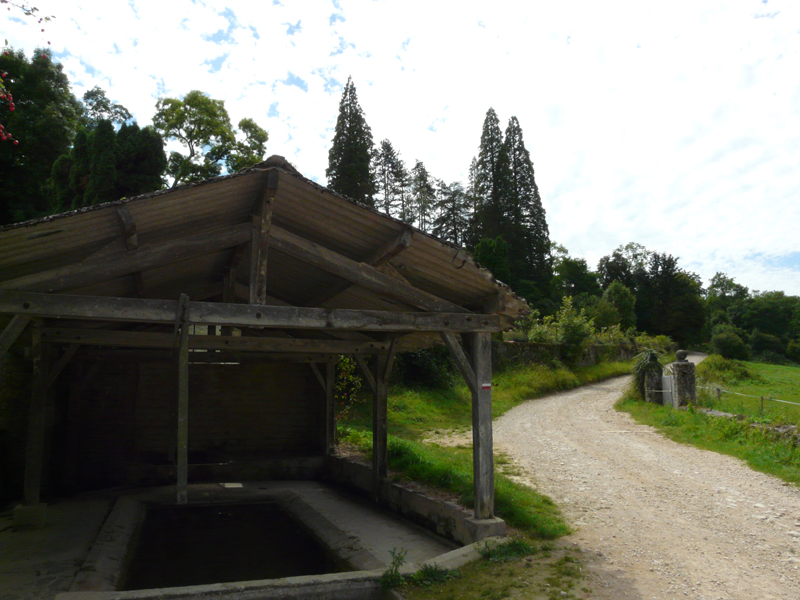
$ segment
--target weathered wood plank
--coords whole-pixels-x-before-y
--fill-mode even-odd
[[[254,211],[250,249],[250,255],[249,304],[263,304],[266,294],[268,249],[270,244],[270,233],[273,203],[278,188],[280,171],[270,170]]]
[[[0,360],[4,357],[6,353],[21,334],[31,319],[29,316],[16,314],[0,335]]]
[[[333,274],[376,293],[395,299],[424,310],[456,313],[469,312],[462,307],[386,275],[369,265],[356,261],[273,225],[271,232],[270,247]]]
[[[460,373],[473,394],[477,392],[477,381],[475,373],[456,336],[451,332],[441,332],[440,334],[453,359]]]
[[[304,339],[276,337],[189,335],[188,343],[190,350],[214,350],[237,351],[343,354],[372,354],[389,351],[391,342]],[[168,333],[123,331],[88,329],[46,328],[43,333],[43,339],[48,343],[137,348],[157,348],[168,349],[173,347],[174,335]]]
[[[202,324],[228,325],[238,327],[268,327],[292,329],[313,329],[406,332],[424,331],[483,332],[503,331],[506,326],[501,316],[468,313],[397,312],[387,311],[309,308],[299,307],[190,302],[193,323]],[[129,322],[174,323],[177,303],[171,300],[161,300],[51,294],[0,290],[0,313],[57,318],[84,319]]]
[[[326,365],[326,420],[325,427],[326,449],[326,454],[332,454],[335,448],[336,439],[335,438],[336,429],[335,400],[335,375],[336,363],[329,361]]]
[[[376,387],[373,397],[373,413],[372,417],[373,441],[372,471],[373,479],[373,498],[379,501],[382,484],[386,478],[388,462],[387,457],[387,451],[388,433],[387,428],[388,418],[388,383],[386,379],[377,375],[387,372],[388,354],[378,354],[376,358],[375,370],[376,374]]]
[[[43,346],[41,333],[42,327],[40,321],[33,321],[31,334],[32,338],[31,353],[33,369],[31,399],[29,411],[28,433],[26,443],[25,466],[23,489],[23,503],[28,506],[38,504],[40,500],[44,453],[44,447],[46,424],[46,359],[43,352]]]
[[[377,387],[375,378],[372,373],[368,365],[362,356],[358,355],[354,355],[354,358],[361,369],[368,386],[373,393],[376,393]]]
[[[242,244],[250,239],[251,227],[248,223],[229,227],[153,246],[147,246],[118,255],[90,261],[86,261],[1,282],[0,289],[11,290],[50,292],[85,286],[156,267],[159,267]]]
[[[137,226],[127,206],[118,206],[116,210],[124,236],[126,250],[130,251],[138,249],[139,245],[138,246]],[[137,271],[132,274],[137,293],[139,297],[144,297],[145,293],[144,281],[141,271]]]
[[[73,357],[80,347],[80,344],[72,344],[64,350],[62,355],[47,375],[47,379],[45,385],[46,389],[50,387],[53,384],[65,367]]]
[[[317,380],[320,384],[324,391],[326,388],[326,382],[319,370],[318,366],[314,363],[310,363],[310,367]]]
[[[471,347],[472,366],[477,380],[477,388],[472,395],[473,462],[474,488],[474,515],[476,519],[487,519],[493,517],[494,507],[494,476],[492,426],[492,398],[491,393],[492,377],[491,354],[491,339],[489,334],[476,333],[468,335]]]
[[[189,357],[188,332],[189,328],[188,319],[181,324],[180,341],[178,360],[178,410],[177,433],[177,505],[186,504],[188,500],[188,435],[189,401]],[[187,306],[187,317],[189,311]],[[188,303],[188,296],[185,301]]]

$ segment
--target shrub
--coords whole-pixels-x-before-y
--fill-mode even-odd
[[[731,331],[719,333],[712,336],[711,343],[712,352],[728,359],[734,359],[747,360],[749,357],[748,347],[740,337],[735,333]]]
[[[769,353],[784,354],[785,349],[780,339],[776,336],[769,334],[761,333],[758,329],[754,329],[749,340],[751,349],[755,353]]]
[[[584,309],[577,311],[573,306],[571,297],[565,297],[561,308],[556,315],[557,329],[557,342],[562,345],[562,359],[568,364],[575,364],[581,359],[584,350],[594,331],[593,321],[586,316]]]
[[[787,358],[788,358],[795,362],[800,362],[800,343],[796,340],[791,340],[787,347],[786,354]]]
[[[707,381],[719,383],[733,383],[745,380],[750,380],[757,381],[761,378],[747,365],[737,360],[728,359],[717,354],[712,354],[697,366],[697,375]]]
[[[392,383],[410,386],[423,386],[441,389],[452,387],[454,380],[454,365],[446,346],[434,346],[423,350],[398,354],[392,371]]]

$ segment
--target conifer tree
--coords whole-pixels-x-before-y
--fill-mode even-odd
[[[549,231],[544,210],[534,176],[534,171],[530,155],[524,144],[522,130],[516,117],[512,116],[507,127],[503,147],[503,153],[508,160],[511,178],[510,182],[512,203],[507,208],[508,212],[507,216],[513,225],[520,243],[521,277],[543,287],[547,286],[552,276],[552,267],[550,259],[550,246]]]
[[[389,215],[394,214],[397,208],[397,187],[396,175],[398,168],[399,156],[388,139],[383,139],[380,144],[374,156],[374,177],[376,185],[375,207]]]
[[[461,182],[454,182],[448,185],[441,179],[438,183],[438,197],[436,205],[437,216],[433,224],[432,234],[457,246],[463,246],[469,223],[469,211],[466,193]]]
[[[102,203],[114,199],[114,186],[116,179],[116,136],[113,125],[110,120],[102,119],[97,124],[95,130],[91,133],[89,146],[90,150],[89,171],[84,200],[85,205],[92,205]]]
[[[374,195],[375,184],[371,167],[371,160],[373,149],[373,141],[371,132],[358,101],[355,86],[349,77],[340,102],[334,136],[329,154],[329,165],[326,171],[329,186],[333,191],[369,206],[374,206]]]
[[[413,207],[413,214],[418,228],[424,232],[429,232],[431,227],[432,213],[435,201],[435,190],[432,178],[422,161],[417,160],[411,172],[411,200]]]
[[[510,178],[508,158],[504,156],[503,139],[498,117],[491,107],[487,112],[483,126],[480,147],[474,174],[474,189],[476,196],[476,205],[473,224],[475,239],[494,238],[504,233],[506,223],[504,217],[507,209]]]

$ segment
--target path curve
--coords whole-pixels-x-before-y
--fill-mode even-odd
[[[576,532],[566,539],[584,549],[594,598],[769,600],[797,600],[800,596],[800,489],[753,470],[737,459],[669,441],[649,426],[637,424],[628,414],[617,412],[612,406],[622,395],[631,378],[622,377],[521,404],[494,422],[494,448],[507,454],[539,491],[548,495],[561,507]]]

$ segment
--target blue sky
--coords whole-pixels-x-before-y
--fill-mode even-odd
[[[12,45],[29,50],[48,41],[79,96],[97,84],[145,125],[151,121],[158,96],[180,96],[196,88],[224,101],[234,122],[250,116],[270,132],[268,154],[283,154],[307,176],[322,183],[343,84],[351,75],[376,143],[388,137],[409,166],[421,159],[432,174],[447,181],[465,181],[468,165],[477,152],[485,112],[493,106],[504,126],[512,115],[519,119],[534,165],[552,237],[594,267],[601,256],[630,241],[680,257],[680,265],[708,279],[721,270],[752,290],[781,290],[800,296],[800,76],[800,2],[772,0],[641,2],[458,2],[403,0],[316,0],[290,1],[116,0],[59,2],[35,1],[42,13],[57,16],[43,35],[31,20],[6,21],[3,33]]]

